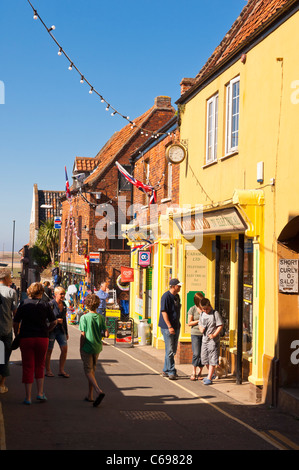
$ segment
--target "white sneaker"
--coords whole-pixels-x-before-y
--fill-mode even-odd
[[[8,388],[5,386],[1,386],[0,389],[0,393],[3,393],[1,394],[8,392]]]

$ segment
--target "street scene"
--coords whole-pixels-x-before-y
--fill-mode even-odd
[[[201,450],[299,450],[299,198],[297,192],[299,85],[298,39],[299,23],[299,0],[213,0],[209,2],[190,1],[186,10],[178,0],[153,1],[150,8],[136,0],[129,5],[117,0],[104,4],[95,0],[73,2],[21,0],[15,9],[13,0],[3,7],[6,20],[3,25],[3,55],[0,79],[1,151],[3,165],[0,207],[0,451],[99,450],[102,465],[199,465]]]
[[[163,455],[163,450],[169,450],[187,459],[189,449],[193,463],[198,462],[197,450],[299,450],[298,422],[291,416],[266,407],[248,402],[244,390],[236,390],[234,382],[221,380],[212,389],[206,387],[199,381],[192,383],[189,378],[190,366],[182,366],[177,381],[171,381],[162,377],[163,355],[157,353],[150,346],[116,347],[114,341],[107,339],[99,358],[98,377],[99,384],[106,394],[100,406],[96,408],[84,400],[87,393],[87,387],[79,351],[79,332],[77,326],[72,326],[70,330],[69,351],[65,369],[71,377],[65,379],[58,376],[58,350],[53,352],[53,377],[45,378],[45,392],[48,398],[47,403],[39,403],[34,398],[30,408],[23,405],[24,391],[21,379],[20,350],[13,352],[11,359],[11,375],[7,381],[9,391],[1,400],[5,431],[5,442],[1,441],[7,450],[112,450],[104,456],[111,456],[134,455],[144,457],[138,450],[148,451],[144,455]]]

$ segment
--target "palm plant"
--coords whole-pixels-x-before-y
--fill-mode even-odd
[[[54,228],[54,219],[50,219],[42,223],[39,229],[37,238],[36,245],[47,254],[50,258],[53,266],[55,262],[55,254],[58,250],[59,242],[59,230]]]

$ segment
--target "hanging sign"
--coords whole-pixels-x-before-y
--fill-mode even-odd
[[[279,292],[284,293],[298,293],[298,259],[279,259]]]
[[[127,267],[123,267],[122,265],[121,270],[121,282],[123,283],[134,282],[134,268]]]
[[[151,252],[149,251],[139,251],[138,254],[138,265],[141,267],[146,267],[150,266],[151,262]]]
[[[88,252],[88,240],[86,239],[82,239],[78,240],[78,254],[82,256],[87,256]]]
[[[62,222],[61,217],[55,217],[54,220],[54,228],[57,229],[61,229]]]
[[[89,253],[89,259],[90,263],[99,263],[100,261],[100,253],[98,252],[93,252]]]

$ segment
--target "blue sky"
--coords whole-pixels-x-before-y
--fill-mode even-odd
[[[94,157],[112,134],[128,123],[119,116],[112,117],[94,93],[90,95],[88,86],[80,83],[80,78],[75,70],[69,71],[66,57],[57,55],[58,49],[40,22],[33,20],[32,9],[26,0],[1,1],[0,12],[0,82],[5,88],[5,103],[0,105],[0,147],[1,169],[0,202],[0,249],[11,250],[13,220],[15,220],[15,249],[19,249],[29,241],[29,225],[33,187],[36,182],[39,189],[54,190],[65,190],[64,166],[67,167],[70,183],[73,163],[76,156]],[[110,0],[106,2],[98,0],[32,0],[31,2],[47,26],[55,25],[54,36],[84,75],[114,108],[133,119],[142,114],[153,105],[156,96],[166,95],[171,97],[173,106],[180,95],[180,82],[183,77],[194,77],[201,68],[225,35],[247,2],[243,0],[159,0],[146,1],[142,0]]]

